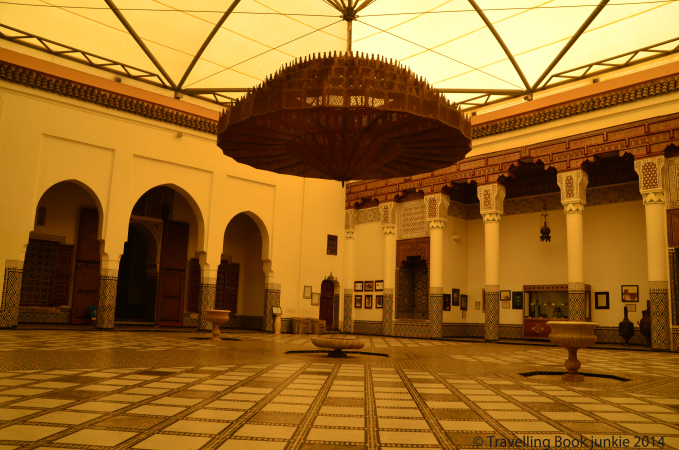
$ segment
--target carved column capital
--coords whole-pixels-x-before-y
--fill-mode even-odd
[[[355,229],[356,223],[356,215],[357,211],[354,209],[349,209],[345,210],[345,225],[344,227],[345,231],[352,231],[352,233]]]
[[[480,203],[480,212],[483,217],[485,222],[485,215],[495,215],[499,216],[503,214],[504,210],[504,199],[506,195],[506,191],[504,186],[497,183],[489,184],[477,186],[477,193]]]
[[[450,199],[447,194],[439,193],[435,193],[437,194],[425,195],[424,199],[425,209],[425,216],[427,221],[430,222],[430,227],[435,228],[431,226],[431,221],[443,222],[447,221],[448,215],[448,207],[450,203]]]
[[[384,202],[379,204],[378,209],[380,219],[380,223],[383,227],[387,225],[395,225],[396,223],[397,203],[393,202]]]
[[[355,231],[356,230],[345,230],[345,239],[354,239]]]
[[[386,235],[395,234],[395,226],[393,225],[382,225],[382,229],[384,234]]]
[[[486,214],[482,214],[483,222],[486,223],[492,223],[497,222],[498,224],[501,220],[501,214],[497,213],[484,213]]]
[[[665,193],[663,189],[663,168],[665,164],[665,157],[661,155],[651,157],[635,159],[634,163],[634,167],[639,177],[639,188],[642,195],[644,205],[651,204],[660,204],[665,203]]]
[[[572,171],[557,173],[557,183],[560,188],[561,194],[561,202],[564,207],[565,214],[574,213],[582,213],[587,202],[586,197],[586,188],[588,184],[588,174],[582,170],[574,170]]]
[[[437,220],[428,220],[429,228],[432,229],[443,229],[445,226],[446,221],[439,219],[435,219]]]

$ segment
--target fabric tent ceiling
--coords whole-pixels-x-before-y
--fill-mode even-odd
[[[396,59],[459,102],[476,96],[476,91],[494,94],[486,100],[525,93],[563,80],[552,75],[669,40],[675,40],[653,49],[676,52],[679,41],[676,25],[679,9],[678,1],[505,0],[378,0],[361,10],[353,24],[353,50]],[[347,50],[347,24],[335,9],[322,0],[226,0],[20,0],[0,3],[0,30],[7,39],[27,34],[54,41],[46,45],[54,51],[63,50],[56,43],[159,75],[156,79],[170,88],[194,95],[203,90],[221,90],[223,95],[236,98],[242,94],[236,91],[257,85],[282,65],[313,53]],[[554,67],[546,71],[583,25],[590,21],[585,30]],[[24,42],[42,46],[38,41],[24,38]],[[566,75],[581,76],[584,68]],[[649,53],[639,53],[634,59],[649,57]],[[611,62],[624,63],[630,55]],[[198,53],[194,67],[187,71]],[[463,94],[454,90],[473,90]]]

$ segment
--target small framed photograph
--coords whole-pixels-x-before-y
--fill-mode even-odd
[[[609,292],[595,292],[595,309],[609,309],[610,305],[609,300]]]
[[[355,308],[362,308],[362,295],[355,295]]]
[[[364,308],[368,309],[369,308],[371,309],[373,306],[373,295],[365,295],[364,298]]]
[[[303,292],[303,298],[307,299],[311,299],[312,297],[312,286],[306,286],[305,284]]]
[[[512,292],[512,309],[523,309],[523,292],[519,291],[520,292]]]
[[[355,286],[354,291],[361,292],[363,291],[363,282],[361,281],[355,281]]]
[[[463,310],[462,313],[462,319],[466,319],[466,310]]]
[[[510,309],[511,305],[511,302],[507,301],[503,301],[502,304],[502,308],[505,309]]]
[[[459,306],[460,304],[460,290],[458,289],[452,289],[452,301],[451,305],[454,306]]]
[[[374,290],[377,291],[383,291],[384,289],[384,284],[383,280],[376,280]]]
[[[624,305],[628,308],[628,312],[636,312],[636,304],[627,304],[629,305]]]
[[[443,294],[443,311],[450,311],[451,309],[451,295],[449,294]]]
[[[365,281],[364,284],[364,291],[368,292],[372,292],[374,289],[374,282],[372,281]]]
[[[379,308],[379,309],[383,308],[383,295],[376,295],[375,298],[375,308]]]
[[[311,305],[316,306],[320,305],[320,293],[312,293]]]
[[[622,285],[621,288],[622,302],[639,302],[638,295],[638,285]]]
[[[481,302],[477,302],[479,301],[475,302],[475,310],[481,310]]]
[[[282,313],[282,308],[280,307],[272,307],[272,313],[275,315],[281,315]]]
[[[507,301],[507,302],[511,301],[511,291],[509,290],[501,290],[500,293],[500,301],[502,302]]]
[[[466,295],[460,295],[460,308],[462,311],[466,311],[467,310],[468,296]]]

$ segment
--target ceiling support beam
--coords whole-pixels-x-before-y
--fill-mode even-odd
[[[435,88],[439,93],[448,94],[471,94],[504,95],[525,95],[526,91],[518,89],[468,89],[446,88]]]
[[[154,56],[133,28],[114,3],[113,0],[104,0],[111,10],[116,16],[147,56],[151,60],[155,66],[165,78],[172,88],[176,90],[176,85],[174,82]]]
[[[189,65],[186,70],[177,86],[177,89],[181,89],[196,64],[218,31],[236,7],[240,2],[240,0],[234,0],[230,6],[215,25],[211,32],[207,37]]]
[[[549,74],[558,63],[576,42],[580,36],[584,33],[589,26],[609,2],[609,0],[602,0],[599,4],[571,38],[538,79],[532,87],[532,90],[537,89],[542,82]]]
[[[521,79],[527,91],[531,92],[531,87],[520,67],[510,51],[490,20],[487,17],[483,11],[478,5],[475,0],[468,0],[469,2],[494,36],[502,48]]]

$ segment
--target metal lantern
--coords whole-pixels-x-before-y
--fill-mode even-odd
[[[541,222],[544,222],[543,225],[540,230],[541,235],[539,239],[543,242],[550,242],[551,240],[550,233],[551,231],[548,225],[548,213],[544,212],[542,214],[542,218]]]
[[[244,164],[276,173],[342,181],[404,177],[445,168],[464,158],[470,150],[471,122],[458,108],[406,67],[385,58],[348,52],[310,56],[286,66],[224,111],[219,120],[218,144],[225,154]]]

